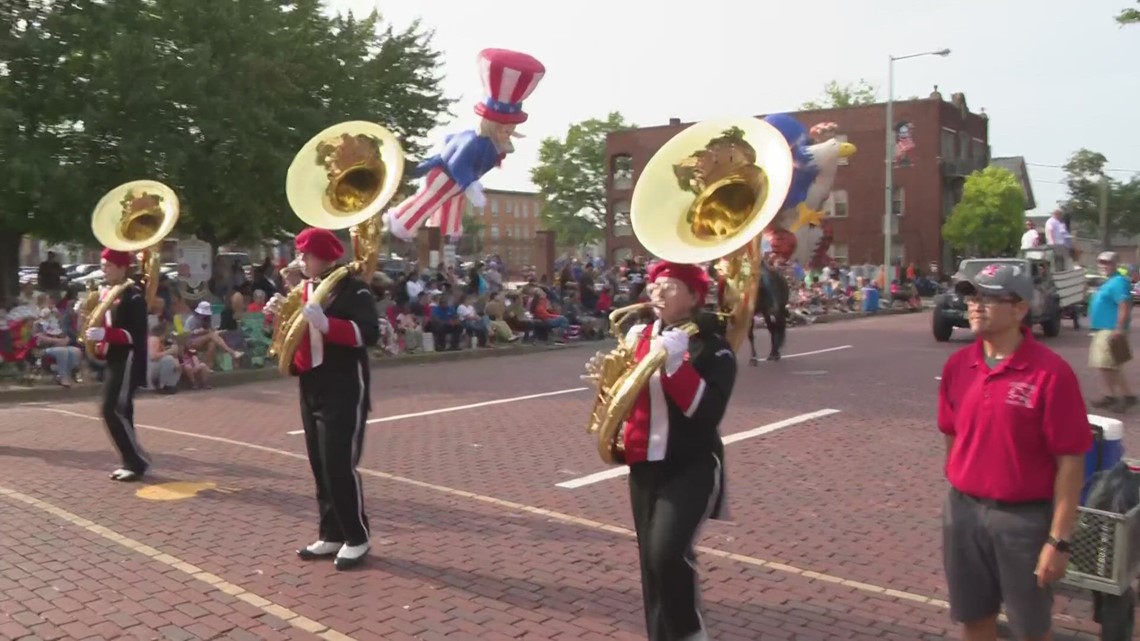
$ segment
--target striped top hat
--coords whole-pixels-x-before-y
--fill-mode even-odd
[[[523,53],[502,49],[485,49],[478,54],[480,74],[486,98],[483,102],[476,104],[474,110],[477,115],[491,121],[504,124],[517,124],[525,122],[529,116],[522,110],[522,102],[534,91],[545,72],[545,66],[532,56]]]

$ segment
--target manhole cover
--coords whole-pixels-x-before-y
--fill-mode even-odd
[[[803,370],[791,372],[796,375],[813,376],[820,376],[825,375],[829,372],[826,370]]]

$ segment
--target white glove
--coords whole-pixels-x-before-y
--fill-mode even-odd
[[[286,296],[276,292],[270,299],[263,308],[263,311],[267,314],[275,316],[279,313],[286,300]]]
[[[667,375],[671,376],[679,369],[684,362],[685,355],[687,354],[690,338],[687,333],[679,329],[671,329],[662,333],[659,340],[661,347],[665,350],[666,354],[665,370]]]
[[[302,314],[308,323],[323,334],[327,333],[329,329],[329,321],[322,308],[317,303],[311,302],[305,305],[302,310]]]
[[[104,327],[94,327],[86,330],[85,335],[86,340],[92,342],[100,342],[104,340],[106,332]]]
[[[465,191],[465,196],[474,208],[483,208],[487,202],[481,184],[477,181],[470,184]]]

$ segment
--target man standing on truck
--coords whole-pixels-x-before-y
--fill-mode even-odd
[[[1123,365],[1132,358],[1127,336],[1133,304],[1130,280],[1118,271],[1118,259],[1115,252],[1107,251],[1098,255],[1097,264],[1099,272],[1106,280],[1095,292],[1089,304],[1089,315],[1090,325],[1093,333],[1089,351],[1089,367],[1100,371],[1107,395],[1091,404],[1095,408],[1123,412],[1137,404],[1137,398],[1131,390],[1123,371]]]

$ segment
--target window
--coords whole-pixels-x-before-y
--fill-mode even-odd
[[[611,175],[614,190],[625,190],[632,189],[633,183],[632,157],[626,154],[614,156],[611,161]]]
[[[894,190],[892,202],[892,211],[893,215],[899,216],[903,215],[905,206],[905,188],[901,187],[896,187]]]
[[[847,217],[848,213],[848,195],[846,190],[833,190],[824,207],[829,217]]]
[[[834,139],[840,143],[840,144],[848,142],[848,136],[845,134],[838,134],[834,136]],[[849,158],[843,157],[838,158],[838,165],[848,165]]]
[[[500,235],[500,230],[499,225],[496,223],[490,225],[491,237],[493,239],[499,239]]]
[[[615,249],[613,256],[614,256],[614,264],[624,264],[628,260],[632,259],[632,249],[626,248]]]
[[[829,253],[834,261],[839,264],[842,265],[848,264],[848,249],[846,244],[838,243],[833,243],[830,248],[830,252]]]
[[[955,149],[956,140],[955,131],[943,128],[941,132],[941,156],[944,161],[953,160],[957,155]]]
[[[614,223],[615,227],[621,225],[628,225],[631,206],[629,200],[619,200],[612,205]]]
[[[499,204],[497,200],[493,199],[489,199],[490,201],[490,207],[492,215],[497,215],[499,212]]]

